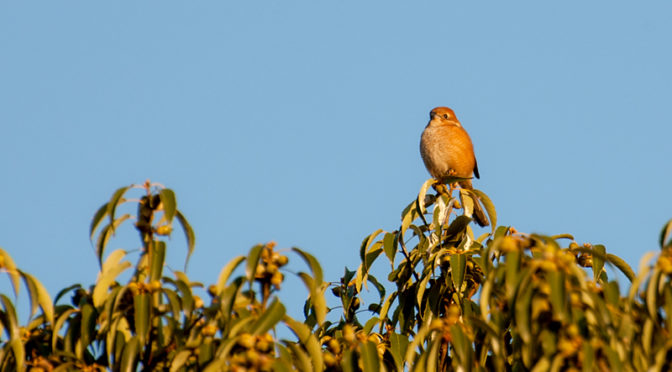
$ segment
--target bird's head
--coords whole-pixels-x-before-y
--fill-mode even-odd
[[[461,127],[459,120],[457,119],[453,110],[447,107],[437,107],[430,111],[430,120],[429,124],[440,125],[455,125]]]

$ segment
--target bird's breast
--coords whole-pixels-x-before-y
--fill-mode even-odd
[[[420,149],[423,160],[429,172],[434,178],[441,179],[447,177],[451,168],[457,177],[471,177],[475,166],[475,160],[472,144],[468,135],[464,129],[457,127],[438,127],[428,126],[424,131],[421,138]]]

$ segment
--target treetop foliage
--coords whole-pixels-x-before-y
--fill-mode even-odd
[[[570,234],[548,236],[518,232],[512,227],[498,226],[495,206],[485,193],[477,190],[435,188],[433,180],[424,183],[418,195],[403,210],[398,230],[377,230],[364,239],[358,253],[362,263],[335,282],[326,282],[318,259],[299,248],[279,249],[273,242],[253,246],[246,255],[232,258],[208,286],[188,279],[186,268],[195,246],[195,235],[172,190],[151,182],[119,188],[95,213],[89,231],[100,269],[95,284],[75,284],[60,291],[53,300],[36,277],[19,269],[7,251],[0,249],[0,268],[7,276],[14,295],[0,294],[0,368],[4,370],[67,371],[72,370],[105,371],[161,370],[172,371],[511,371],[624,371],[669,370],[672,363],[672,219],[661,229],[659,254],[645,254],[637,273],[600,244],[578,244]],[[296,275],[305,286],[306,299],[301,320],[289,316],[279,297],[286,275]],[[166,271],[165,259],[175,220],[186,237],[185,271]],[[118,229],[134,228],[139,234],[141,249],[135,264],[130,262],[132,249],[107,251],[108,244]],[[482,203],[493,229],[476,237],[471,228],[474,203]],[[20,324],[14,303],[23,286],[30,300],[30,314],[27,324]],[[621,289],[617,280],[609,277],[608,267],[623,273],[629,280],[629,288]],[[377,261],[390,268],[386,278],[376,278],[370,269]],[[135,204],[138,212],[118,215],[120,205]],[[291,329],[292,338],[279,337],[279,328]],[[376,299],[365,304],[364,291],[376,293]],[[298,263],[290,272],[288,263],[296,258]]]

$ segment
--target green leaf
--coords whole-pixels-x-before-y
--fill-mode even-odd
[[[646,304],[649,314],[652,319],[657,319],[658,305],[658,291],[659,281],[662,274],[659,268],[655,268],[651,276],[647,285],[646,292]]]
[[[170,363],[170,372],[177,372],[186,362],[191,355],[192,354],[191,350],[182,350],[178,352]],[[212,369],[215,370],[220,370],[218,369]]]
[[[163,270],[166,251],[166,243],[163,241],[154,241],[151,249],[149,258],[150,260],[150,281],[160,280],[162,276]]]
[[[659,241],[659,242],[661,249],[663,249],[672,244],[672,242],[670,239],[672,235],[672,219],[670,219],[663,227],[660,234]]]
[[[360,344],[360,355],[364,372],[376,372],[380,371],[380,362],[378,356],[376,345],[373,341],[368,341]]]
[[[515,323],[516,329],[520,334],[521,338],[526,344],[530,344],[533,340],[531,331],[532,325],[530,321],[531,311],[531,305],[533,293],[532,286],[526,284],[519,286],[518,293],[514,301],[515,314]],[[529,283],[529,280],[522,282],[525,283]]]
[[[100,207],[94,215],[94,216],[90,225],[90,241],[93,242],[93,239],[95,231],[98,226],[103,219],[107,214],[108,208],[108,204],[110,203],[105,203]]]
[[[163,204],[164,218],[168,224],[171,224],[177,210],[177,203],[175,193],[170,189],[165,188],[160,191],[160,195],[161,203]]]
[[[254,282],[256,270],[259,263],[260,257],[265,245],[259,244],[251,248],[248,254],[247,260],[246,271],[245,270],[247,280],[250,286],[251,287]]]
[[[53,335],[58,335],[62,327],[72,314],[78,312],[78,309],[71,308],[64,311],[58,316],[53,327]],[[57,344],[59,340],[59,337],[52,337],[52,353],[56,354],[57,350]]]
[[[137,336],[133,336],[125,345],[123,349],[122,359],[121,357],[120,371],[125,372],[133,372],[137,370],[137,360],[138,354],[140,350],[140,343]]]
[[[47,321],[53,325],[54,321],[54,316],[53,303],[47,291],[41,283],[36,278],[29,274],[18,269],[19,274],[23,277],[24,281],[30,292],[31,312],[31,317],[35,314],[36,306],[39,305],[43,312]]]
[[[228,262],[226,266],[220,272],[216,286],[216,290],[218,295],[223,291],[227,284],[228,279],[235,269],[245,260],[245,256],[239,256]]]
[[[392,332],[389,335],[390,347],[390,351],[393,357],[397,371],[403,371],[404,363],[404,355],[406,354],[409,343],[408,337]]]
[[[112,223],[105,226],[101,231],[98,236],[96,247],[96,254],[100,265],[102,266],[103,259],[104,253],[105,248],[110,238],[113,234],[114,229],[118,227],[122,223],[126,220],[131,218],[131,214],[126,214],[115,220],[113,223]]]
[[[295,333],[298,338],[300,343],[305,347],[312,362],[312,369],[307,370],[319,371],[323,371],[323,354],[319,342],[308,326],[295,320],[289,316],[285,316],[284,321],[291,330]]]
[[[91,342],[95,339],[96,334],[95,329],[97,317],[97,313],[91,304],[85,303],[81,310],[82,315],[81,316],[80,334],[80,338],[83,348],[87,348]]]
[[[116,190],[109,202],[107,204],[107,209],[106,213],[109,217],[109,225],[112,226],[112,232],[114,232],[114,227],[115,215],[116,209],[118,205],[124,202],[123,197],[127,190],[128,190],[133,186],[125,186]],[[100,211],[94,216],[94,222],[96,217]]]
[[[553,307],[554,312],[561,321],[567,319],[566,293],[565,284],[565,277],[564,273],[557,271],[548,271],[547,273],[551,291],[551,303]]]
[[[283,304],[276,298],[275,298],[271,304],[263,313],[251,327],[250,332],[254,335],[259,335],[263,334],[267,332],[277,324],[285,315],[286,310]]]
[[[607,258],[609,262],[616,266],[631,282],[635,279],[635,274],[631,267],[627,264],[624,260],[617,256],[612,254],[607,254]]]
[[[0,319],[3,325],[7,330],[10,339],[8,344],[13,352],[15,362],[16,370],[23,371],[25,362],[25,351],[23,343],[21,339],[20,328],[19,326],[15,308],[10,299],[3,294],[0,294],[0,300],[5,310],[3,315]]]
[[[592,255],[593,267],[593,275],[595,282],[598,282],[602,272],[604,265],[604,261],[603,257],[605,257],[606,252],[606,248],[602,245],[594,245],[593,248],[598,254]]]
[[[492,231],[494,234],[497,224],[497,216],[494,204],[491,200],[486,194],[479,190],[473,189],[472,191],[477,195],[485,209],[488,214],[492,227]]]
[[[394,261],[396,254],[396,249],[397,243],[396,239],[397,235],[396,233],[389,233],[389,232],[384,235],[383,242],[383,249],[391,264],[394,268]]]
[[[195,243],[195,235],[193,230],[187,220],[179,210],[176,210],[176,216],[182,227],[184,231],[187,242],[188,248],[188,252],[187,256],[185,260],[185,272],[190,257],[194,251]]]
[[[453,283],[457,292],[460,293],[464,279],[466,270],[466,262],[467,262],[465,254],[454,254],[450,256],[451,275]]]
[[[103,265],[102,270],[93,291],[93,302],[95,307],[98,308],[104,304],[107,297],[109,287],[120,273],[132,266],[130,262],[126,261],[119,263],[127,253],[123,250],[119,249],[110,254]]]
[[[9,254],[4,250],[0,247],[0,257],[2,257],[3,264],[1,266],[8,275],[11,282],[15,297],[18,297],[20,286],[20,276],[18,272],[17,268],[13,260]]]
[[[293,246],[292,251],[296,252],[309,266],[313,275],[312,275],[315,281],[315,284],[319,286],[323,281],[323,274],[321,266],[318,261],[315,257],[300,249]]]
[[[150,326],[150,302],[151,298],[148,293],[141,293],[134,296],[134,311],[135,329],[137,336],[137,340],[141,346],[145,346],[148,339]]]
[[[310,293],[309,298],[312,304],[315,311],[316,320],[320,325],[324,323],[327,311],[326,301],[324,297],[324,290],[323,292],[324,285],[319,287],[315,285],[314,279],[307,274],[299,271],[298,275],[304,283],[308,289]]]
[[[303,350],[299,344],[292,342],[284,341],[285,345],[290,349],[295,359],[294,362],[297,364],[295,365],[299,371],[321,371],[321,369],[313,369],[311,363],[311,359]]]
[[[383,231],[382,229],[378,229],[364,239],[360,247],[360,257],[361,261],[365,261],[365,256],[367,252],[370,245],[374,242],[376,237]]]

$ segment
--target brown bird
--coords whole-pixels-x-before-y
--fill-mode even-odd
[[[472,143],[468,134],[456,117],[452,109],[445,107],[436,107],[430,113],[430,120],[422,134],[420,145],[420,150],[425,166],[432,177],[442,183],[446,183],[448,177],[470,178],[474,175],[480,178]],[[481,226],[488,226],[489,223],[479,201],[475,199],[474,204],[473,219]],[[458,182],[463,189],[473,189],[471,179],[466,179]]]

